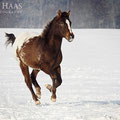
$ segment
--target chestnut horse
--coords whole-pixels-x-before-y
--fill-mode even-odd
[[[6,37],[8,38],[6,42],[6,45],[12,43],[13,47],[14,47],[15,55],[18,61],[19,61],[20,67],[25,79],[26,84],[28,87],[36,104],[40,104],[39,100],[37,99],[41,97],[41,88],[37,82],[36,79],[38,72],[41,70],[50,76],[52,80],[52,85],[48,84],[47,83],[46,87],[52,94],[51,99],[54,103],[56,100],[56,88],[61,85],[62,81],[61,76],[61,69],[60,64],[62,60],[62,54],[61,50],[62,38],[64,38],[68,40],[70,42],[73,40],[74,36],[74,35],[71,29],[71,22],[69,18],[70,14],[70,11],[66,12],[61,12],[61,10],[59,10],[57,16],[53,18],[53,20],[47,24],[41,35],[39,35],[35,33],[26,33],[22,34],[17,37],[14,36],[14,34],[10,34],[6,33]],[[29,73],[29,67],[33,68],[31,75]],[[36,95],[32,87],[32,83],[33,84],[36,90]]]

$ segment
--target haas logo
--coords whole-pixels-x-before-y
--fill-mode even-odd
[[[2,9],[10,10],[10,9],[14,10],[18,10],[22,9],[22,3],[13,3],[15,4],[11,3],[2,3]]]

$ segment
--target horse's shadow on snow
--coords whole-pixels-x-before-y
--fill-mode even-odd
[[[53,103],[49,104],[51,103],[45,103],[41,105],[44,106],[60,106],[58,105],[63,106],[79,106],[90,105],[94,105],[92,104],[97,105],[110,105],[108,104],[116,105],[120,105],[120,100],[115,100],[113,101],[83,101],[69,102],[59,102]]]

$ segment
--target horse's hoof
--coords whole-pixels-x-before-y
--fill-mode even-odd
[[[36,103],[34,104],[39,105],[40,103],[40,101],[38,100],[34,102]]]
[[[56,102],[56,98],[51,98],[52,102]]]
[[[52,86],[50,84],[46,84],[45,86],[51,93]]]
[[[41,95],[40,94],[36,94],[39,99],[41,99]]]
[[[37,87],[36,90],[36,95],[40,100],[41,96],[41,92],[39,87]]]

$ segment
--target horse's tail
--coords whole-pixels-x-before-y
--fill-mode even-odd
[[[7,46],[11,43],[13,45],[15,41],[16,38],[14,34],[11,34],[5,33],[6,38],[7,36],[7,41],[5,43],[6,47]]]

